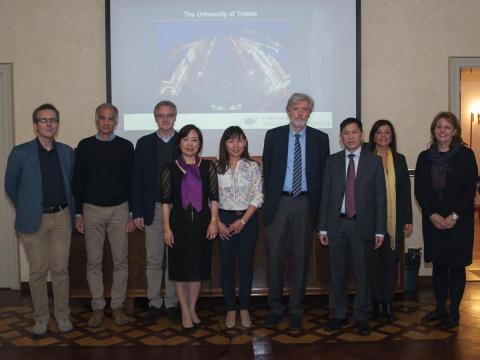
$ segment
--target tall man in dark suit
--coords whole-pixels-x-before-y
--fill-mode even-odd
[[[348,304],[347,284],[350,253],[352,257],[356,283],[356,291],[354,303],[354,314],[359,335],[368,335],[370,331],[368,317],[371,295],[371,287],[369,283],[370,262],[373,251],[382,245],[386,228],[386,196],[384,172],[380,157],[362,148],[363,134],[361,121],[355,118],[347,118],[340,124],[340,137],[345,149],[328,158],[324,178],[318,224],[320,241],[324,245],[329,245],[331,270],[331,304],[334,316],[326,326],[326,331],[335,331],[348,323],[347,312]]]
[[[156,198],[156,194],[160,194],[159,188],[161,172],[165,164],[174,160],[178,157],[178,136],[173,127],[177,116],[177,107],[172,101],[161,101],[154,107],[154,117],[159,129],[155,132],[142,137],[138,140],[135,151],[132,180],[132,202],[133,218],[137,228],[145,231],[146,260],[147,292],[149,303],[149,310],[146,315],[143,322],[146,326],[153,324],[160,314],[162,306],[165,305],[167,314],[171,322],[180,323],[181,319],[177,307],[178,301],[173,283],[168,278],[168,271],[165,248],[163,238],[162,198]],[[160,289],[163,277],[165,285],[165,299],[161,297]]]
[[[47,276],[50,271],[54,300],[54,313],[60,332],[68,332],[73,328],[69,318],[70,313],[69,302],[69,284],[68,265],[73,217],[75,209],[71,188],[74,165],[74,152],[70,146],[54,141],[59,125],[59,112],[52,104],[44,104],[33,110],[33,122],[37,135],[36,139],[14,147],[9,157],[5,177],[5,191],[17,210],[15,225],[20,242],[24,248],[29,266],[29,283],[34,311],[35,324],[33,328],[33,335],[40,336],[47,332],[50,317],[47,290]]]
[[[308,262],[313,234],[313,225],[317,219],[321,196],[321,188],[325,163],[329,152],[329,139],[325,133],[307,126],[307,122],[313,109],[314,100],[306,94],[296,93],[289,98],[286,109],[291,124],[271,129],[266,133],[263,152],[263,168],[265,192],[264,214],[265,232],[269,261],[268,275],[269,279],[269,292],[268,299],[270,310],[265,326],[274,328],[283,319],[284,307],[282,295],[284,284],[285,263],[288,255],[292,257],[292,287],[289,301],[290,313],[290,329],[299,331],[302,327],[302,302],[305,290]]]

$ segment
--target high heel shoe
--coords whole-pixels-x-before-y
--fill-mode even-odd
[[[197,329],[199,328],[203,328],[205,324],[204,322],[200,320],[199,322],[193,322],[193,324]]]
[[[248,310],[240,310],[240,320],[242,327],[246,328],[250,328],[252,325],[252,324],[249,312]]]
[[[440,321],[440,327],[444,329],[451,330],[459,325],[459,320],[458,316],[457,318],[450,316],[447,318],[445,318]]]
[[[435,310],[430,312],[425,315],[420,319],[421,323],[426,324],[424,323],[429,323],[437,321],[442,321],[448,319],[448,315],[446,312],[442,312],[440,313]]]
[[[234,310],[230,310],[232,311],[227,311],[225,321],[225,325],[227,329],[231,329],[235,327],[236,323],[236,311]]]
[[[194,325],[190,326],[192,327],[186,327],[182,325],[182,331],[187,334],[193,334],[197,329],[197,328],[194,323]]]

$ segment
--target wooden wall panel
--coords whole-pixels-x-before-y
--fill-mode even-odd
[[[134,297],[146,297],[146,268],[144,235],[142,231],[137,230],[129,236],[129,272],[128,295]],[[330,278],[330,266],[328,248],[321,246],[317,238],[313,237],[308,269],[307,287],[306,294],[328,294]],[[74,231],[71,244],[70,269],[71,296],[77,296],[82,297],[89,296],[86,278],[86,262],[85,243],[82,235]],[[268,291],[267,269],[268,263],[267,251],[264,237],[263,216],[263,210],[259,209],[260,227],[254,262],[254,273],[252,294],[257,295],[266,295]],[[210,281],[203,281],[201,296],[222,296],[220,277],[220,261],[218,244],[216,239],[212,245],[212,275]],[[104,249],[103,270],[106,297],[110,293],[113,264],[112,266],[110,247],[106,238]],[[290,273],[291,269],[290,262],[287,260],[285,283],[285,293],[288,294],[290,285]],[[403,271],[399,271],[397,286],[398,290],[403,290]],[[354,279],[350,275],[349,286],[350,291],[354,291]],[[253,159],[262,164],[262,158],[257,156]],[[399,266],[403,270],[403,260]]]

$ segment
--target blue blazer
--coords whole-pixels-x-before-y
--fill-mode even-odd
[[[24,233],[31,234],[37,232],[41,224],[43,205],[43,199],[42,180],[37,142],[35,138],[34,140],[15,146],[9,156],[5,176],[5,190],[8,196],[16,208],[16,214],[15,227],[17,231]],[[63,178],[64,188],[70,212],[73,220],[75,208],[74,201],[71,189],[71,181],[73,176],[74,162],[74,152],[72,148],[62,143],[56,142],[55,144],[58,154]]]
[[[287,165],[288,149],[289,125],[285,125],[267,131],[264,142],[263,156],[262,159],[263,164],[264,186],[265,199],[264,202],[264,221],[267,226],[273,220],[283,189],[285,178]],[[326,161],[329,154],[329,140],[328,135],[316,129],[307,126],[306,131],[306,168],[307,194],[309,202],[312,224],[316,223],[321,199],[322,183]]]
[[[158,136],[155,131],[154,133],[141,137],[137,142],[135,149],[132,179],[132,211],[134,219],[143,217],[145,225],[151,225],[154,217],[156,192],[158,179],[157,178],[157,160],[156,141]],[[172,141],[177,141],[178,135],[176,132]]]

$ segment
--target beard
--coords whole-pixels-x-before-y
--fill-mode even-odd
[[[292,125],[297,128],[302,128],[306,126],[308,119],[309,118],[305,119],[297,118],[292,120]]]

